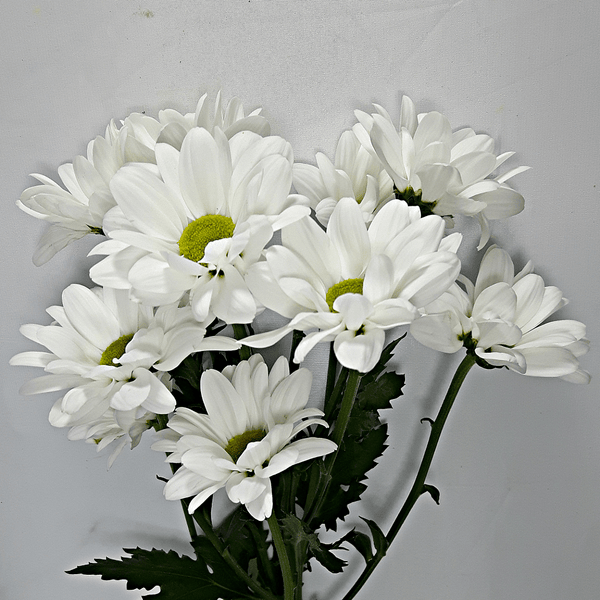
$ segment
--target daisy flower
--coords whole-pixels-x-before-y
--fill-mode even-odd
[[[347,197],[354,198],[360,206],[365,222],[369,222],[373,219],[374,213],[381,203],[393,197],[393,181],[382,166],[381,162],[364,148],[352,131],[345,131],[339,139],[333,164],[322,152],[316,155],[317,166],[300,163],[296,163],[293,168],[293,181],[295,189],[301,194],[307,197],[320,223],[326,226],[333,210],[341,198]]]
[[[217,127],[212,135],[207,129],[194,127],[186,136],[179,151],[169,144],[158,144],[156,148],[156,173],[145,165],[126,165],[113,177],[110,188],[118,205],[105,216],[104,227],[111,240],[97,247],[94,252],[108,255],[90,270],[91,277],[98,284],[131,291],[132,296],[143,303],[156,306],[178,301],[187,294],[196,320],[203,322],[211,312],[227,323],[251,323],[258,307],[244,280],[248,269],[258,258],[276,230],[308,214],[310,208],[298,204],[298,197],[290,195],[292,155],[291,146],[281,138],[272,136],[264,138],[250,131],[239,132],[230,139]]]
[[[229,350],[238,348],[239,344],[233,339],[217,336],[205,338],[205,326],[194,319],[189,308],[164,307],[157,310],[132,302],[126,292],[105,288],[92,290],[74,283],[65,289],[62,296],[63,305],[50,307],[47,311],[56,321],[48,326],[29,324],[20,328],[24,336],[47,348],[49,352],[32,351],[18,354],[11,359],[11,365],[42,367],[47,374],[27,382],[20,391],[25,395],[68,390],[55,404],[50,414],[50,423],[55,426],[80,428],[72,434],[78,438],[83,430],[96,441],[102,439],[100,422],[119,437],[131,431],[135,422],[144,421],[156,414],[168,414],[175,409],[176,402],[170,390],[170,379],[167,373],[193,352],[205,350]]]
[[[585,325],[575,320],[562,320],[542,323],[551,315],[567,303],[560,290],[552,286],[545,286],[542,278],[534,273],[530,262],[515,276],[513,263],[507,252],[494,246],[484,255],[475,284],[464,277],[460,277],[464,290],[456,284],[436,301],[425,307],[423,316],[411,324],[411,333],[421,344],[446,353],[456,352],[463,346],[492,366],[505,366],[514,371],[528,376],[558,377],[575,383],[588,383],[590,375],[580,368],[578,358],[589,350]]]
[[[243,339],[243,343],[255,347],[269,346],[294,329],[303,331],[318,330],[307,335],[297,347],[294,362],[301,362],[309,351],[320,341],[333,341],[337,358],[342,365],[364,373],[372,369],[379,359],[385,340],[385,330],[409,323],[418,316],[418,308],[427,305],[448,289],[459,273],[460,263],[455,253],[460,241],[458,233],[445,239],[443,218],[433,215],[421,218],[419,209],[399,200],[389,201],[375,216],[369,227],[365,223],[359,206],[353,198],[343,198],[337,203],[325,232],[313,220],[306,218],[283,229],[282,244],[269,247],[265,252],[266,260],[255,265],[249,275],[249,284],[254,293],[265,306],[291,320],[285,327]]]
[[[324,414],[317,408],[306,408],[312,381],[312,373],[306,369],[300,369],[290,375],[287,361],[282,356],[277,360],[270,372],[260,355],[253,355],[250,360],[228,367],[221,373],[215,370],[204,371],[200,382],[202,398],[208,414],[199,414],[181,406],[171,418],[163,439],[153,444],[152,449],[169,453],[168,462],[182,465],[165,486],[164,493],[167,500],[177,500],[190,497],[189,512],[193,513],[202,503],[219,489],[224,488],[231,501],[244,504],[254,519],[263,520],[272,515],[273,499],[270,478],[300,462],[323,456],[335,450],[337,445],[329,440],[316,437],[306,437],[293,441],[297,434],[314,424],[327,425],[320,417]]]
[[[417,115],[414,103],[405,95],[402,100],[399,129],[395,127],[390,116],[384,108],[374,104],[377,112],[370,115],[361,111],[355,111],[359,123],[354,126],[353,130],[360,141],[373,156],[378,158],[389,175],[393,179],[396,197],[421,208],[424,214],[436,214],[447,217],[459,214],[478,217],[483,232],[478,249],[482,248],[490,238],[489,221],[515,215],[523,209],[524,204],[523,197],[504,182],[529,167],[517,167],[493,179],[488,177],[515,153],[509,152],[496,156],[494,152],[494,140],[487,135],[477,134],[469,127],[452,132],[448,119],[437,111]]]
[[[193,127],[204,127],[210,131],[219,126],[229,138],[241,130],[249,130],[261,135],[268,135],[269,125],[265,118],[259,115],[260,108],[246,117],[240,99],[234,98],[226,107],[222,102],[219,92],[214,103],[208,100],[206,94],[200,99],[195,113],[184,115],[169,109],[160,111],[158,120],[144,114],[132,113],[118,125],[114,120],[107,126],[104,137],[98,136],[88,144],[87,156],[77,156],[72,162],[59,166],[58,173],[62,186],[47,177],[37,174],[31,175],[41,183],[25,190],[16,205],[29,215],[51,224],[40,240],[32,260],[38,266],[48,261],[52,256],[72,242],[89,234],[103,234],[103,215],[116,204],[109,187],[112,177],[126,162],[155,163],[155,147],[157,142],[165,142],[179,148],[186,133]]]

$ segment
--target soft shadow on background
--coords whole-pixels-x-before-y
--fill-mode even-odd
[[[558,285],[572,302],[556,316],[586,322],[593,350],[582,362],[594,378],[588,387],[522,377],[504,370],[473,373],[463,388],[431,471],[430,480],[441,490],[441,506],[423,497],[377,573],[359,597],[417,600],[596,600],[600,595],[600,462],[598,360],[600,282],[598,264],[600,128],[599,4],[594,0],[565,3],[552,0],[369,1],[267,0],[204,1],[114,0],[91,3],[11,1],[4,7],[0,24],[0,174],[2,178],[2,304],[0,376],[2,413],[0,511],[0,597],[10,599],[50,598],[99,600],[140,598],[121,583],[63,573],[96,557],[119,557],[122,547],[162,547],[188,553],[187,534],[178,503],[166,503],[156,474],[167,476],[167,467],[146,441],[133,452],[125,451],[107,472],[106,457],[87,444],[70,441],[46,422],[53,397],[22,398],[17,391],[37,370],[7,366],[10,356],[33,346],[17,332],[22,323],[50,323],[44,309],[60,302],[61,291],[71,282],[89,283],[86,273],[94,261],[85,256],[93,241],[85,239],[61,252],[44,267],[35,268],[30,260],[43,226],[14,207],[34,171],[55,179],[58,166],[85,152],[87,141],[102,133],[107,123],[139,110],[155,117],[162,107],[192,112],[200,95],[221,89],[226,100],[239,95],[248,109],[262,105],[275,133],[291,141],[297,160],[313,163],[316,150],[332,155],[339,135],[355,122],[352,110],[378,102],[397,118],[402,93],[410,95],[420,111],[441,110],[456,129],[467,125],[497,138],[497,152],[517,151],[508,165],[529,164],[533,169],[512,181],[527,201],[524,213],[494,227],[492,240],[510,251],[519,269],[530,258],[548,285]],[[401,480],[414,470],[428,430],[418,420],[435,413],[458,358],[437,356],[407,338],[397,351],[396,366],[407,373],[405,393],[385,415],[390,423],[390,446],[373,475],[361,509],[352,514],[348,526],[360,526],[359,514],[389,525],[408,488]],[[350,577],[335,582],[316,567],[305,586],[324,600],[340,598],[352,582]],[[477,230],[468,225],[464,242],[465,272],[473,275]],[[310,356],[309,366],[323,364],[325,353]],[[361,562],[349,553],[352,570]]]

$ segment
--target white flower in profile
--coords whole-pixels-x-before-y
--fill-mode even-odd
[[[248,360],[227,368],[221,373],[215,370],[204,371],[200,380],[202,398],[208,414],[199,414],[187,408],[180,407],[170,419],[162,440],[153,444],[152,449],[169,453],[168,462],[182,465],[165,486],[164,493],[168,501],[192,497],[188,509],[191,514],[209,497],[223,487],[231,501],[244,504],[254,519],[263,520],[272,514],[273,500],[270,478],[300,462],[323,456],[335,450],[337,444],[327,439],[309,436],[293,441],[297,434],[314,424],[327,425],[321,418],[324,414],[317,408],[306,408],[312,382],[312,373],[306,369],[299,369],[290,375],[287,362],[283,356],[277,360],[270,372],[260,355],[254,355]]]
[[[70,163],[61,165],[57,170],[62,186],[45,176],[38,174],[32,174],[41,183],[25,190],[16,205],[29,215],[46,222],[50,225],[41,238],[32,259],[37,266],[42,265],[70,243],[89,234],[102,234],[104,214],[116,204],[109,187],[112,177],[127,162],[155,164],[155,147],[157,142],[165,142],[179,148],[186,133],[193,127],[204,127],[210,131],[219,126],[229,138],[241,130],[249,130],[261,135],[269,134],[269,125],[265,118],[259,115],[260,108],[246,117],[240,100],[234,97],[226,107],[222,102],[219,92],[213,104],[205,94],[200,100],[195,112],[184,116],[171,109],[160,111],[158,120],[142,113],[132,113],[119,124],[113,120],[107,127],[104,136],[98,136],[88,144],[86,157],[78,156]]]
[[[494,141],[490,136],[475,133],[471,128],[464,128],[453,132],[447,118],[435,111],[417,115],[415,104],[405,95],[402,100],[399,129],[395,127],[389,113],[382,106],[374,105],[377,112],[370,115],[362,111],[355,111],[359,123],[352,129],[364,147],[377,157],[393,180],[396,197],[420,207],[424,214],[436,214],[446,217],[457,215],[476,216],[480,223],[482,231],[479,249],[486,244],[490,236],[489,221],[508,217],[519,213],[524,207],[523,197],[505,183],[510,178],[528,168],[520,166],[494,178],[489,176],[515,153],[507,152],[498,156],[494,155]]]
[[[316,158],[317,166],[301,163],[293,164],[293,182],[296,190],[309,199],[311,208],[315,209],[316,216],[320,223],[326,226],[333,210],[341,198],[349,197],[355,199],[360,206],[363,217],[367,223],[372,220],[375,212],[383,202],[393,197],[393,181],[383,167],[380,161],[364,148],[350,129],[342,134],[337,145],[334,164],[323,153],[317,153]]]
[[[282,244],[269,247],[265,252],[266,260],[253,266],[248,279],[252,292],[268,308],[292,320],[280,329],[245,338],[242,343],[255,347],[270,346],[292,330],[307,331],[317,329],[303,338],[296,350],[294,361],[299,363],[319,341],[333,341],[337,358],[343,366],[363,372],[369,372],[379,360],[385,341],[385,330],[409,323],[418,316],[418,308],[427,305],[449,288],[460,271],[460,263],[455,253],[461,239],[459,233],[445,238],[443,218],[433,215],[421,218],[419,209],[399,200],[393,200],[384,205],[367,228],[359,206],[353,198],[343,198],[337,203],[325,231],[313,220],[307,218],[282,229]]]
[[[457,352],[463,346],[490,365],[505,366],[514,371],[528,376],[557,377],[576,383],[588,383],[590,375],[580,368],[578,358],[589,350],[585,324],[572,320],[561,320],[542,323],[551,315],[567,303],[560,290],[552,286],[545,286],[542,278],[532,272],[532,266],[529,262],[522,271],[515,275],[513,262],[506,251],[494,246],[484,254],[475,285],[465,277],[459,277],[464,289],[456,284],[436,301],[425,307],[423,316],[411,323],[411,334],[423,345],[447,353]]]
[[[108,256],[91,269],[90,276],[98,284],[131,291],[132,296],[143,303],[156,306],[178,301],[187,293],[195,318],[203,322],[211,312],[227,323],[250,323],[255,317],[257,305],[245,282],[246,271],[259,257],[275,231],[309,213],[309,207],[298,204],[298,198],[290,194],[293,158],[290,145],[278,136],[261,137],[250,131],[239,132],[229,140],[218,127],[213,133],[195,126],[186,136],[179,151],[169,144],[158,144],[156,150],[158,175],[143,165],[126,165],[113,177],[110,187],[118,205],[105,216],[104,227],[111,240],[98,246],[94,251]]]
[[[135,421],[144,420],[146,413],[167,414],[175,410],[176,402],[170,390],[168,371],[174,368],[190,353],[205,350],[230,350],[240,347],[234,339],[217,336],[205,338],[205,326],[194,319],[189,308],[179,308],[174,305],[157,309],[143,306],[130,300],[126,291],[113,290],[108,288],[92,290],[74,283],[65,289],[62,296],[63,305],[50,307],[47,311],[56,321],[48,326],[30,324],[22,326],[21,331],[26,337],[47,348],[49,352],[32,351],[18,354],[11,359],[11,365],[42,367],[47,374],[25,383],[20,392],[26,395],[68,390],[55,404],[50,414],[50,424],[60,427],[92,428],[109,419],[113,432],[117,426],[123,432],[129,432]],[[101,438],[98,431],[87,432],[97,441]]]

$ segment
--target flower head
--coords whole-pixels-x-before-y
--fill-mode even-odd
[[[345,131],[339,139],[333,164],[322,152],[316,155],[317,166],[300,163],[295,164],[293,170],[293,180],[296,190],[308,198],[319,222],[326,226],[337,203],[343,198],[353,198],[360,206],[364,220],[368,223],[373,219],[375,211],[386,201],[393,198],[393,181],[383,167],[380,161],[362,146],[353,131]]]
[[[194,319],[189,308],[179,308],[174,305],[156,310],[131,301],[126,291],[99,288],[92,290],[74,283],[65,289],[62,296],[63,305],[50,307],[47,312],[57,321],[49,326],[26,324],[20,329],[26,337],[46,347],[50,352],[24,352],[13,357],[10,364],[42,367],[47,374],[27,382],[21,389],[22,394],[35,394],[63,390],[68,390],[55,404],[50,414],[50,421],[53,426],[78,428],[72,434],[73,439],[79,439],[85,430],[85,436],[98,442],[106,436],[115,439],[131,432],[131,428],[149,420],[156,414],[167,414],[175,410],[176,402],[170,390],[170,379],[167,372],[177,366],[187,356],[194,351],[235,349],[240,346],[235,340],[218,336],[205,338],[205,326]]]
[[[118,170],[127,163],[156,164],[155,149],[157,142],[164,142],[179,149],[186,134],[192,127],[202,127],[212,132],[215,127],[223,129],[227,138],[244,129],[262,135],[268,135],[269,125],[265,118],[259,115],[260,108],[246,117],[240,99],[234,98],[226,107],[222,102],[219,92],[213,104],[206,95],[202,96],[194,113],[183,115],[171,109],[160,111],[158,120],[144,114],[132,113],[119,124],[112,121],[107,127],[104,136],[98,136],[88,144],[87,156],[78,156],[71,162],[59,167],[58,174],[64,188],[43,175],[33,174],[41,183],[25,190],[16,205],[27,213],[50,224],[40,241],[32,259],[37,266],[45,263],[68,244],[89,234],[103,234],[103,217],[116,203],[110,188],[110,181]]]
[[[551,315],[567,303],[560,290],[552,286],[545,286],[542,278],[532,272],[532,266],[529,262],[522,271],[515,275],[513,263],[508,253],[497,247],[491,247],[484,255],[475,284],[464,277],[459,278],[465,289],[456,284],[436,301],[424,308],[422,316],[411,324],[411,334],[422,344],[443,352],[452,353],[464,346],[492,366],[505,366],[516,372],[531,376],[558,377],[577,383],[587,383],[590,378],[588,373],[580,369],[578,358],[589,350],[589,341],[585,338],[586,328],[582,323],[570,319],[542,323]]]
[[[196,320],[204,321],[211,312],[227,323],[247,323],[252,321],[257,311],[256,303],[245,282],[247,269],[260,258],[263,249],[275,231],[307,214],[309,209],[296,203],[296,198],[290,195],[292,154],[290,145],[279,137],[263,137],[248,131],[239,132],[230,139],[217,127],[212,134],[206,129],[195,127],[186,135],[179,151],[170,145],[161,143],[156,146],[157,172],[142,165],[127,165],[111,180],[111,190],[118,205],[105,216],[104,227],[111,240],[99,246],[95,252],[109,255],[92,268],[90,274],[96,283],[121,289],[129,289],[134,298],[144,303],[156,306],[178,301],[187,293]]]
[[[261,356],[255,354],[250,360],[228,367],[221,373],[214,370],[205,371],[201,378],[201,395],[208,414],[199,414],[187,408],[179,408],[168,424],[169,429],[162,440],[153,444],[152,449],[169,452],[167,462],[183,464],[166,485],[164,491],[166,499],[175,500],[193,496],[188,508],[191,513],[216,491],[224,487],[232,502],[243,503],[254,518],[263,520],[272,514],[273,502],[270,478],[298,463],[327,454],[335,450],[336,444],[323,438],[307,437],[293,441],[297,434],[313,424],[327,425],[319,418],[324,414],[317,408],[306,408],[312,381],[311,372],[302,368],[290,375],[287,361],[282,356],[269,372]]]
[[[367,228],[359,206],[353,198],[343,198],[336,204],[325,232],[312,219],[306,218],[283,229],[281,246],[272,246],[265,251],[266,261],[257,263],[250,272],[249,283],[253,292],[266,307],[291,319],[289,324],[277,330],[246,338],[244,344],[259,347],[271,345],[293,329],[304,331],[317,328],[300,342],[294,358],[295,362],[301,362],[309,351],[320,341],[334,341],[336,356],[342,365],[363,372],[371,370],[379,359],[385,340],[385,330],[409,323],[418,316],[418,308],[427,305],[448,289],[458,274],[461,265],[455,253],[460,241],[460,235],[444,238],[444,222],[440,217],[433,215],[421,218],[419,209],[398,200],[391,201],[382,207]]]
[[[523,197],[504,183],[511,177],[528,168],[518,167],[493,179],[489,176],[515,153],[509,152],[496,156],[494,152],[494,140],[487,135],[477,134],[469,127],[452,132],[448,118],[435,111],[417,115],[414,103],[405,95],[402,100],[399,129],[395,127],[390,116],[382,107],[375,105],[377,112],[370,115],[361,111],[355,111],[359,122],[353,129],[357,137],[366,149],[379,160],[393,181],[395,196],[421,208],[424,214],[436,214],[447,217],[459,214],[478,217],[482,230],[479,248],[483,247],[489,239],[489,221],[515,215],[523,209]]]

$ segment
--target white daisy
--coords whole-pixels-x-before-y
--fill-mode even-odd
[[[206,129],[195,127],[187,134],[179,151],[167,143],[156,146],[157,174],[143,165],[127,165],[111,180],[111,190],[118,205],[105,216],[104,227],[111,240],[94,251],[109,255],[90,270],[92,280],[102,285],[129,290],[135,299],[156,306],[177,301],[187,292],[195,317],[203,322],[211,312],[227,323],[250,323],[255,317],[257,305],[244,280],[248,268],[260,258],[263,249],[275,231],[309,213],[309,208],[298,204],[298,197],[290,195],[292,155],[291,146],[279,137],[263,137],[248,131],[240,132],[228,140],[218,127],[212,136]]]
[[[327,425],[320,417],[324,414],[317,408],[305,408],[308,401],[313,375],[306,369],[300,369],[290,375],[287,361],[281,356],[269,372],[261,356],[255,355],[249,360],[226,368],[223,373],[213,370],[205,371],[201,378],[201,394],[208,414],[199,414],[187,408],[178,408],[168,424],[169,430],[162,440],[152,445],[153,449],[170,453],[166,461],[183,464],[165,486],[164,495],[169,501],[192,497],[188,512],[193,513],[204,501],[218,490],[224,488],[232,502],[243,503],[255,519],[263,520],[272,514],[273,502],[270,478],[298,463],[325,455],[336,450],[336,444],[329,440],[316,437],[306,437],[293,441],[297,434],[314,424]]]
[[[127,434],[134,423],[147,413],[168,414],[175,409],[176,402],[170,390],[168,371],[174,368],[187,356],[193,352],[205,350],[230,350],[240,347],[235,340],[218,336],[205,338],[205,326],[194,319],[189,308],[164,307],[157,310],[132,302],[126,292],[106,288],[92,290],[74,283],[65,289],[62,296],[63,306],[53,306],[46,311],[57,321],[51,325],[24,325],[20,331],[28,338],[46,347],[50,352],[24,352],[13,357],[10,364],[43,367],[47,374],[27,382],[20,391],[27,395],[69,389],[55,404],[50,415],[51,424],[58,427],[91,427],[108,418]],[[99,432],[92,432],[94,439],[98,440]]]
[[[337,203],[325,232],[309,217],[282,229],[282,245],[272,246],[265,251],[266,261],[256,264],[251,270],[248,280],[252,291],[266,307],[291,319],[289,324],[277,330],[246,338],[243,343],[255,347],[269,346],[294,329],[304,331],[319,329],[303,338],[293,360],[300,363],[317,342],[334,340],[335,353],[341,365],[364,373],[372,369],[379,359],[385,340],[385,330],[409,323],[419,315],[417,309],[433,301],[453,283],[460,270],[460,263],[455,254],[461,237],[457,234],[443,239],[444,223],[440,217],[433,215],[421,218],[418,207],[409,207],[404,201],[394,200],[384,205],[367,228],[359,206],[353,198],[343,198]]]
[[[505,366],[519,373],[531,376],[558,377],[577,383],[587,383],[591,377],[580,368],[578,358],[587,352],[590,342],[585,338],[586,328],[582,323],[571,320],[554,321],[542,324],[545,319],[568,303],[558,288],[544,285],[543,279],[532,272],[532,266],[529,262],[522,271],[515,276],[513,263],[508,253],[497,247],[491,247],[483,257],[475,285],[464,277],[459,278],[465,290],[456,284],[436,301],[425,307],[423,316],[411,324],[411,333],[420,343],[437,350],[449,353],[455,352],[464,346],[492,366]]]
[[[505,183],[510,178],[528,168],[518,167],[493,179],[488,177],[515,153],[507,152],[498,156],[494,155],[494,140],[487,135],[477,134],[469,127],[452,132],[450,124],[446,117],[435,111],[417,115],[415,106],[408,96],[402,98],[399,129],[395,127],[390,116],[382,107],[375,105],[377,112],[370,115],[361,111],[354,111],[360,123],[352,129],[365,148],[378,158],[394,182],[396,197],[420,207],[424,214],[432,213],[447,216],[459,214],[478,217],[482,231],[479,249],[489,241],[489,221],[515,215],[523,209],[523,197]]]
[[[393,197],[393,182],[378,159],[370,154],[360,143],[352,131],[345,131],[339,139],[333,164],[322,152],[316,155],[317,166],[300,163],[296,163],[293,168],[293,180],[296,190],[308,198],[311,208],[315,209],[316,216],[320,223],[326,226],[333,210],[340,199],[346,197],[354,198],[359,204],[366,223],[373,219],[374,213],[381,203]]]
[[[218,92],[214,105],[208,100],[206,94],[200,99],[195,113],[184,115],[169,109],[159,112],[159,121],[145,114],[132,113],[118,125],[114,120],[107,126],[104,137],[98,136],[88,144],[87,157],[77,156],[73,162],[62,165],[57,171],[64,188],[43,175],[32,174],[41,184],[25,190],[16,204],[27,214],[48,222],[50,226],[43,235],[34,254],[33,260],[36,265],[41,265],[70,243],[91,233],[103,234],[103,219],[106,212],[116,204],[109,187],[110,181],[119,168],[128,162],[156,163],[155,148],[157,142],[165,142],[179,148],[186,133],[193,127],[204,127],[210,131],[219,126],[229,138],[239,131],[249,130],[261,135],[269,134],[269,125],[265,118],[259,115],[260,108],[246,117],[240,100],[235,98],[225,107]]]

